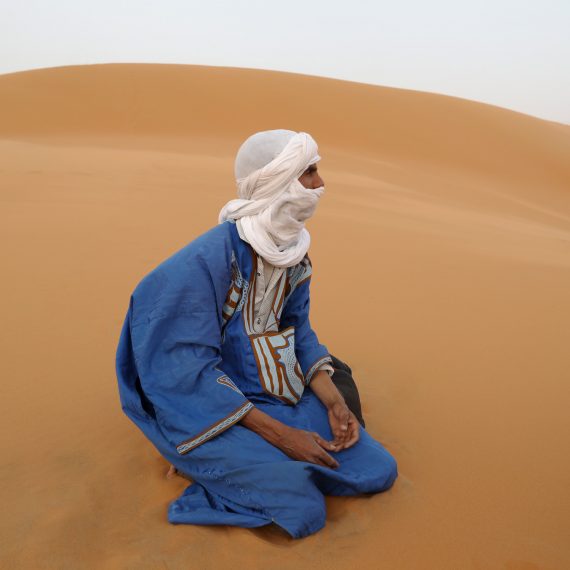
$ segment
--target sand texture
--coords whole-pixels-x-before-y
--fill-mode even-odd
[[[570,127],[497,107],[447,96],[273,72],[188,66],[124,64],[58,68],[0,76],[0,178],[2,265],[2,363],[0,568],[12,569],[305,569],[567,570],[570,564]],[[233,158],[241,141],[254,132],[272,127],[308,131],[318,140],[326,191],[311,222],[313,271],[311,321],[322,343],[352,367],[362,395],[367,428],[398,460],[400,477],[391,491],[373,497],[329,500],[326,529],[298,542],[271,528],[255,530],[168,525],[166,507],[187,485],[186,479],[166,479],[167,464],[120,409],[114,365],[115,350],[131,291],[150,269],[216,223],[219,208],[234,195]]]

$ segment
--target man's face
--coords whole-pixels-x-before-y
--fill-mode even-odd
[[[298,179],[305,188],[311,189],[315,189],[324,186],[324,181],[320,176],[318,172],[317,166],[318,165],[314,164],[309,166],[305,172]]]

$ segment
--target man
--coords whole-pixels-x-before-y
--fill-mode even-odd
[[[277,130],[258,133],[248,138],[238,151],[235,167],[239,199],[229,201],[220,212],[218,225],[194,240],[158,266],[139,283],[131,297],[117,352],[117,372],[123,409],[175,468],[195,482],[169,508],[169,522],[193,524],[225,524],[256,528],[274,522],[294,537],[304,537],[325,526],[325,495],[350,495],[379,492],[389,488],[398,474],[394,458],[359,425],[360,405],[349,369],[320,344],[309,322],[311,263],[307,253],[311,239],[304,223],[313,213],[325,187],[315,164],[320,160],[316,143],[308,133]]]

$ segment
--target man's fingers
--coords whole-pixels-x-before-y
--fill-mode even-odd
[[[318,434],[314,433],[313,435],[315,439],[316,442],[324,449],[330,451],[337,451],[337,446],[336,442],[331,442],[324,439],[319,436]]]
[[[339,419],[340,421],[340,429],[343,433],[344,432],[348,431],[348,425],[350,417],[349,414],[348,409],[346,409],[341,412]]]
[[[345,432],[349,429],[348,428],[349,418],[348,413],[345,418],[343,418],[341,425],[341,430]]]
[[[320,435],[313,431],[312,435],[315,441],[319,445],[317,454],[315,458],[315,462],[324,466],[333,468],[337,468],[339,464],[336,460],[325,451],[325,449],[329,449],[331,451],[336,451],[337,449],[335,445],[331,442],[324,440]]]
[[[344,445],[344,448],[347,448],[355,444],[359,439],[359,423],[355,420],[351,420],[351,426],[350,433],[348,438]]]
[[[346,449],[354,445],[359,439],[359,437],[357,433],[356,435],[349,440],[345,443],[343,449]]]
[[[335,427],[333,432],[335,436],[338,440],[343,441],[347,437],[349,429],[349,420],[348,416],[345,418],[339,419],[339,423]]]
[[[337,468],[339,465],[338,461],[337,461],[331,456],[323,450],[322,450],[318,457],[318,458],[322,463],[325,466],[332,468]]]
[[[349,422],[348,431],[344,433],[342,437],[336,437],[332,444],[335,444],[337,448],[336,450],[337,452],[352,446],[359,440],[359,433],[360,427],[358,422],[355,417],[351,416]]]
[[[336,445],[344,443],[345,440],[348,432],[346,431],[342,431],[338,428],[333,431],[334,438],[334,442]]]

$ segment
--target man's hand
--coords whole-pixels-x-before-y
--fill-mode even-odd
[[[254,407],[243,417],[240,423],[257,434],[295,460],[305,461],[332,468],[337,468],[339,464],[327,451],[337,451],[336,445],[325,440],[316,433],[290,427]]]
[[[333,404],[328,409],[328,414],[331,430],[335,438],[332,443],[336,446],[336,452],[350,447],[358,441],[359,437],[359,425],[358,421],[354,415],[349,409],[344,401],[339,400]]]
[[[359,424],[354,414],[350,411],[343,398],[326,371],[318,371],[313,378],[310,385],[312,390],[326,407],[328,411],[328,416],[331,430],[335,439],[332,443],[336,446],[335,451],[340,451],[348,448],[355,444],[359,438]]]
[[[324,450],[337,451],[336,446],[320,437],[318,433],[294,428],[289,428],[284,434],[281,441],[276,444],[280,449],[290,457],[299,461],[304,461],[332,468],[337,468],[340,464]]]

